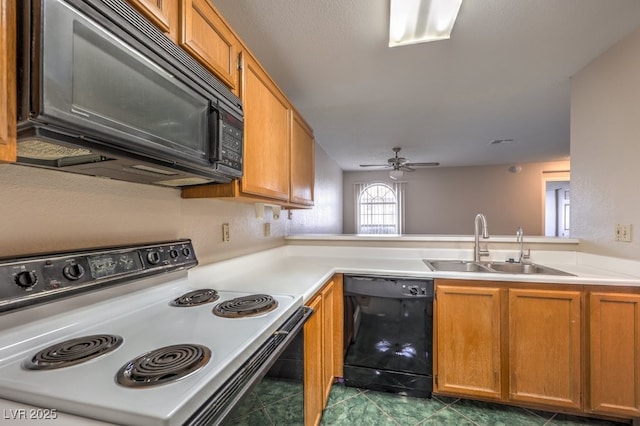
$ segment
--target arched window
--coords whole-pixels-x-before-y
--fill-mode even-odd
[[[356,207],[357,232],[361,234],[402,234],[402,202],[401,191],[402,187],[400,183],[390,185],[383,183],[373,183],[369,184],[358,184],[356,187]]]

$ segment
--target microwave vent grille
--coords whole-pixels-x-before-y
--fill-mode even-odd
[[[76,157],[91,154],[91,151],[83,148],[74,148],[46,142],[36,139],[20,140],[17,147],[18,151],[18,156],[26,158],[45,160],[55,160],[68,157]]]

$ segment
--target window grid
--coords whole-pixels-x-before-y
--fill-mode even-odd
[[[399,234],[399,210],[398,197],[396,191],[386,184],[378,183],[373,184],[364,185],[359,193],[357,201],[358,207],[358,232],[362,234]]]

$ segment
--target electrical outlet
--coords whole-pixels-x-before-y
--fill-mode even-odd
[[[269,237],[270,235],[270,223],[268,222],[266,223],[264,223],[264,237]]]
[[[224,223],[223,225],[222,223],[222,238],[223,242],[229,242],[230,240],[230,232],[229,225],[228,223]]]
[[[617,224],[616,226],[615,235],[615,239],[616,241],[627,242],[631,242],[631,229],[632,225],[630,224]]]

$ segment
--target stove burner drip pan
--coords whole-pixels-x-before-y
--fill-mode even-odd
[[[62,368],[78,364],[98,357],[108,353],[116,349],[122,344],[123,340],[121,336],[101,334],[102,335],[91,335],[68,340],[54,344],[36,353],[31,359],[24,362],[23,367],[30,370],[45,370]]]
[[[170,304],[171,306],[180,307],[187,307],[196,306],[213,302],[219,299],[219,296],[216,290],[210,289],[198,289],[189,292],[173,300]]]
[[[208,363],[211,358],[211,350],[204,346],[193,344],[181,344],[163,347],[146,353],[130,361],[119,370],[116,376],[117,383],[127,387],[147,387],[166,384],[181,379],[195,372]]]
[[[213,313],[217,316],[229,318],[248,317],[254,316],[269,312],[275,309],[278,305],[278,303],[272,296],[263,294],[256,294],[232,299],[220,303],[213,308]]]

